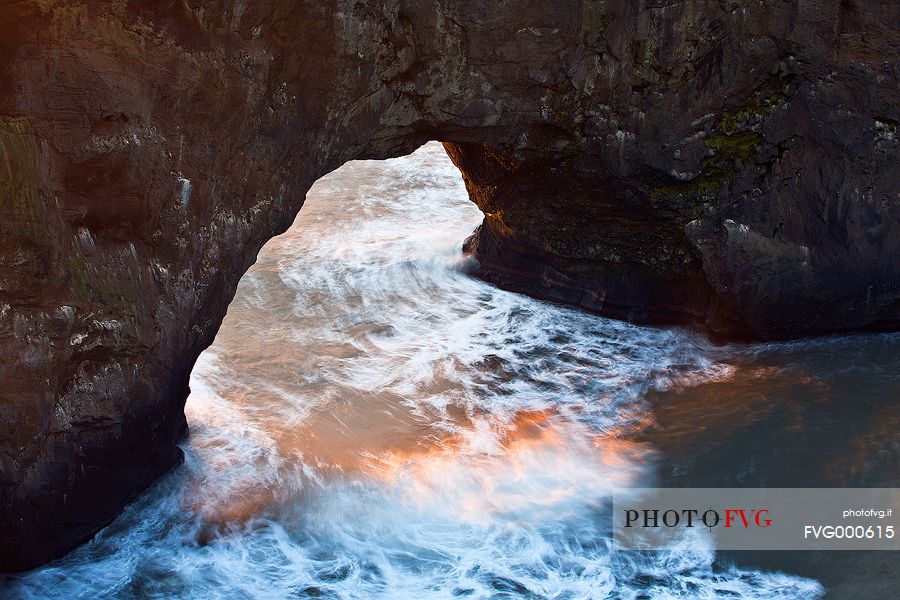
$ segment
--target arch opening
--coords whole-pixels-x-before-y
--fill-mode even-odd
[[[303,206],[289,230],[268,241],[242,280],[212,346],[203,353],[194,368],[186,413],[195,443],[199,442],[194,422],[202,423],[225,398],[236,415],[232,426],[243,427],[249,410],[261,425],[275,427],[270,437],[279,458],[300,454],[311,464],[328,464],[339,470],[358,469],[365,456],[392,450],[404,451],[419,438],[426,415],[413,415],[403,395],[405,374],[436,367],[433,363],[453,354],[433,355],[440,339],[453,337],[458,320],[477,314],[472,295],[484,284],[467,276],[468,259],[462,253],[462,242],[479,224],[484,216],[469,199],[458,172],[439,142],[430,142],[408,155],[392,159],[351,161],[319,179],[308,192]],[[247,398],[235,405],[232,398]],[[303,423],[299,430],[289,423]]]

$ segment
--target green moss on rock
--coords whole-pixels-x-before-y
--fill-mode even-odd
[[[783,91],[778,90],[766,95],[758,93],[753,95],[744,106],[734,111],[725,110],[717,124],[717,130],[725,134],[730,135],[746,130],[769,116],[774,109],[786,103],[789,98]]]
[[[26,118],[4,117],[0,115],[0,208],[4,213],[4,218],[12,233],[20,236],[35,237],[45,223],[46,210],[41,201],[39,193],[40,172],[39,168],[40,154],[35,135],[30,121]]]
[[[136,298],[132,290],[126,289],[122,281],[95,272],[80,254],[75,253],[68,258],[68,272],[71,278],[71,287],[76,299],[83,301],[95,301],[123,312],[132,312]]]
[[[651,199],[656,201],[665,197],[681,200],[700,200],[714,197],[724,185],[729,185],[738,173],[738,161],[746,165],[754,162],[757,154],[757,146],[763,139],[756,132],[746,131],[730,135],[718,131],[705,141],[712,154],[703,160],[701,174],[692,180],[656,187],[651,190]],[[699,203],[694,208],[699,211]]]
[[[713,198],[724,185],[730,185],[738,173],[738,164],[749,165],[756,161],[759,144],[764,141],[757,131],[758,124],[769,116],[775,108],[787,102],[789,98],[784,91],[788,83],[781,80],[779,89],[767,94],[758,91],[752,95],[742,107],[734,111],[724,110],[711,135],[704,141],[710,153],[702,162],[700,175],[688,181],[676,182],[651,189],[650,196],[654,202],[667,198],[683,201],[688,200],[694,202],[691,212],[692,218],[699,210],[699,202]]]

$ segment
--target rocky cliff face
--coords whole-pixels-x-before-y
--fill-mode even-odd
[[[897,139],[900,11],[896,2],[869,0],[635,2],[631,0],[500,1],[428,0],[265,2],[11,0],[0,4],[0,341],[0,569],[34,567],[88,538],[144,487],[179,461],[189,374],[197,355],[211,343],[239,280],[265,241],[288,227],[314,180],[350,159],[401,156],[430,138],[444,141],[486,219],[467,246],[481,259],[481,274],[507,286],[631,319],[695,322],[716,334],[777,338],[863,327],[896,327],[900,318],[900,207]]]

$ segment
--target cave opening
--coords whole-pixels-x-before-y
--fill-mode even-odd
[[[351,161],[317,180],[290,229],[266,243],[253,267],[244,275],[213,344],[199,357],[191,376],[191,393],[184,408],[191,432],[185,451],[218,472],[255,459],[280,464],[298,454],[309,464],[325,464],[347,470],[364,457],[419,445],[425,416],[409,409],[408,395],[414,393],[405,378],[429,368],[439,368],[435,347],[453,343],[454,329],[477,310],[467,306],[453,307],[453,299],[472,295],[485,284],[468,276],[462,244],[484,217],[469,199],[459,172],[439,142],[429,142],[408,155],[393,159]],[[242,485],[206,506],[213,521],[230,521],[237,511],[251,513],[258,505],[252,485]],[[231,440],[228,451],[221,451],[225,439]]]

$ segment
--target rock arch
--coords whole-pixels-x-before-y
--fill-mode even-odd
[[[350,159],[401,156],[428,139],[444,140],[487,220],[468,247],[482,258],[483,274],[504,285],[633,319],[694,322],[717,334],[776,338],[866,327],[895,328],[898,322],[898,159],[898,5],[874,1],[765,4],[740,0],[689,0],[684,2],[399,0],[303,2],[18,0],[0,6],[0,116],[0,336],[4,348],[0,371],[0,568],[16,571],[44,562],[89,537],[147,485],[179,461],[188,377],[195,358],[212,341],[240,278],[267,239],[287,229],[314,180]]]

